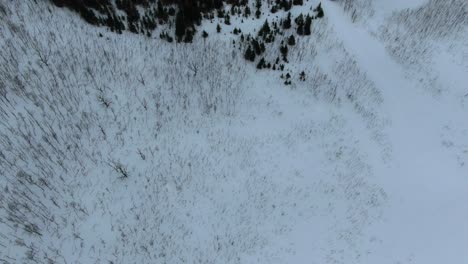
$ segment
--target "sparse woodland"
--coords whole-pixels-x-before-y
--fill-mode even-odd
[[[456,98],[454,105],[466,111],[466,90],[438,76],[439,70],[428,63],[447,38],[452,41],[447,51],[466,65],[458,56],[466,43],[466,4],[461,0],[451,0],[449,5],[434,0],[416,9],[406,9],[392,14],[375,38],[414,82],[384,82],[368,68],[356,45],[352,49],[334,19],[342,11],[351,27],[363,25],[378,12],[369,0],[324,2],[308,0],[212,0],[208,1],[156,0],[72,0],[28,1],[2,0],[0,9],[0,263],[288,263],[301,252],[292,234],[308,234],[317,263],[366,263],[365,257],[380,240],[366,229],[383,218],[387,204],[396,196],[388,195],[382,175],[398,177],[400,171],[392,167],[401,151],[397,146],[404,145],[393,136],[395,116],[389,90],[410,87],[415,91],[438,91],[439,98]],[[467,161],[464,122],[454,116],[452,122],[439,121],[444,127],[426,131],[443,134],[443,149],[456,156],[458,172],[466,172]],[[392,258],[393,264],[409,258],[403,253]],[[328,17],[327,5],[333,9],[335,17]],[[385,76],[399,76],[389,69]],[[297,228],[308,223],[306,232]],[[401,111],[409,115],[418,111]],[[430,153],[446,153],[438,149]],[[430,41],[439,41],[439,48]]]

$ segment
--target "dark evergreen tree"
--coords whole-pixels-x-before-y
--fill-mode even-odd
[[[316,18],[322,18],[324,16],[324,12],[322,6],[321,8],[321,3],[319,3],[317,7],[313,10],[316,12],[317,12]]]
[[[194,33],[193,30],[186,30],[184,41],[186,43],[190,43],[192,42]]]
[[[306,79],[306,75],[304,71],[302,71],[299,76],[299,78],[301,81],[305,81]]]
[[[262,57],[257,65],[257,69],[262,69],[266,67],[265,59],[263,58]]]
[[[296,44],[295,38],[294,35],[291,35],[288,39],[288,45],[293,46]]]
[[[255,62],[255,59],[256,55],[251,46],[248,46],[248,47],[244,55],[244,57],[245,59],[253,62],[254,60]]]
[[[305,24],[303,15],[301,13],[299,16],[295,18],[295,22],[297,26],[297,34],[301,36],[304,35],[304,24]]]
[[[311,29],[312,21],[312,17],[309,15],[307,15],[304,26],[304,35],[311,35]]]
[[[280,51],[282,55],[283,59],[283,61],[287,62],[288,49],[287,45],[283,45],[285,46],[280,46]]]
[[[216,29],[218,34],[219,33],[221,32],[221,27],[218,23]]]
[[[256,10],[255,14],[257,19],[259,19],[261,15],[261,11],[262,1],[260,0],[256,0]]]
[[[288,29],[291,28],[291,14],[289,11],[286,19],[283,23],[283,27],[284,29]]]
[[[231,25],[230,18],[231,17],[227,14],[226,14],[224,22],[226,25]]]
[[[273,5],[270,10],[271,13],[274,14],[278,11],[278,7],[275,5]]]
[[[302,7],[303,3],[303,0],[293,0],[293,5],[301,5]]]
[[[219,9],[217,12],[218,19],[219,18],[224,18],[225,17],[225,13],[223,9]]]
[[[180,42],[183,38],[184,34],[185,36],[186,26],[183,11],[181,10],[178,11],[176,18],[176,25],[175,34],[178,42]]]
[[[257,55],[261,55],[265,50],[265,45],[257,40],[258,39],[252,39],[251,43],[253,47],[254,51]]]
[[[271,31],[268,21],[269,20],[265,20],[265,21],[261,29],[259,30],[258,35],[259,36],[264,38],[265,39],[270,33],[271,35]]]
[[[247,5],[244,10],[244,17],[249,17],[251,15],[251,11],[249,7]]]

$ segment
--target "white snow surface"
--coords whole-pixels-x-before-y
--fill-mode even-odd
[[[0,0],[0,188],[0,263],[152,263],[263,263],[334,264],[364,263],[395,264],[468,263],[468,32],[467,5],[464,0],[452,0],[372,1],[372,12],[361,12],[363,19],[357,19],[337,1],[322,1],[325,17],[314,21],[312,37],[297,37],[297,45],[290,48],[285,72],[291,72],[293,84],[285,87],[278,71],[257,70],[231,42],[236,39],[230,32],[235,26],[246,32],[255,32],[266,18],[285,17],[284,11],[270,16],[266,7],[260,21],[231,17],[232,26],[222,25],[222,34],[215,33],[216,21],[200,26],[210,34],[205,42],[197,35],[194,44],[170,44],[158,39],[126,33],[119,35],[86,24],[70,12],[41,2]],[[420,17],[434,12],[456,17],[425,22],[425,31],[418,30]],[[304,7],[293,7],[293,14],[309,12],[319,2],[306,0]],[[300,71],[306,72],[306,81],[299,81]],[[278,50],[279,39],[271,49]]]

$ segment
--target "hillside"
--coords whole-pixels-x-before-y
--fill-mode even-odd
[[[24,1],[0,0],[0,201],[0,263],[263,263],[392,264],[463,263],[468,257],[465,247],[468,242],[468,118],[468,3],[463,0],[440,1],[436,0],[246,1],[61,1]]]

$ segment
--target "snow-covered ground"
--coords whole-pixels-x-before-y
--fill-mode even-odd
[[[206,263],[402,263],[465,263],[468,259],[468,179],[468,33],[467,5],[464,0],[440,1],[421,0],[407,1],[361,0],[348,10],[336,1],[321,2],[326,16],[313,22],[313,36],[297,38],[297,45],[290,48],[285,72],[292,74],[293,84],[285,86],[278,72],[256,69],[231,42],[235,37],[228,33],[237,26],[246,32],[255,32],[265,20],[286,16],[283,11],[268,16],[267,8],[260,20],[251,21],[233,17],[231,26],[223,25],[222,34],[215,33],[216,21],[201,25],[211,35],[203,42],[198,35],[194,44],[173,44],[128,33],[118,35],[87,25],[72,13],[40,2],[0,1],[0,187],[0,262],[11,263]],[[319,2],[306,0],[304,7],[294,7],[293,14],[310,11]],[[449,19],[429,19],[421,32],[421,17],[438,16],[433,12],[445,14]],[[306,72],[306,81],[299,81],[300,70]],[[370,10],[351,10],[369,5]],[[279,39],[272,46],[278,48]]]

